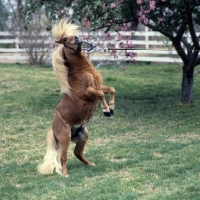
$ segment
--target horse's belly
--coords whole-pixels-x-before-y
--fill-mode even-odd
[[[86,123],[90,120],[94,113],[96,109],[98,103],[98,99],[95,99],[91,101],[80,101],[76,100],[72,101],[68,101],[64,100],[64,102],[62,101],[58,104],[57,109],[62,117],[65,121],[65,122],[70,124],[71,125],[85,124]]]

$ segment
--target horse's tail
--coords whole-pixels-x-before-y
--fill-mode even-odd
[[[70,95],[70,87],[68,81],[68,72],[67,68],[64,64],[64,61],[62,57],[62,46],[59,47],[53,52],[52,57],[52,64],[58,80],[60,84],[61,88],[61,92]]]
[[[52,174],[55,170],[55,172],[62,175],[62,168],[59,159],[60,155],[60,151],[59,144],[57,142],[53,133],[53,132],[52,128],[47,134],[46,139],[47,146],[47,150],[46,154],[44,158],[44,162],[37,167],[39,173],[44,175],[48,174]]]

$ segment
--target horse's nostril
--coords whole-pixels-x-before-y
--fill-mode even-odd
[[[74,40],[75,44],[79,46],[83,45],[82,44],[82,41],[80,40],[79,39],[76,35],[74,38]]]

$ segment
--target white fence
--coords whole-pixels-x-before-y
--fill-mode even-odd
[[[171,42],[167,40],[164,36],[157,32],[150,31],[146,28],[144,32],[135,32],[134,36],[131,42],[134,48],[140,50],[129,50],[136,55],[135,61],[146,62],[156,62],[175,63],[173,62],[181,63],[182,61],[179,57],[176,52],[172,47]],[[7,32],[0,32],[0,63],[13,63],[17,62],[22,63],[28,62],[27,56],[26,49],[21,48],[20,41],[18,37],[14,37],[11,33]],[[98,52],[94,52],[90,54],[90,59],[93,61],[99,61],[103,60],[112,61],[127,61],[131,59],[126,56],[125,50],[117,50],[117,56],[111,56],[111,53],[106,52],[102,51]],[[112,31],[109,38],[103,42],[105,46],[109,47],[110,44],[114,44],[116,48],[119,47],[121,42],[126,44],[127,40],[117,40],[118,33]],[[48,36],[46,42],[51,43],[53,39]],[[102,43],[102,40],[96,41],[95,42],[93,37],[94,44]],[[125,35],[128,33],[126,32],[120,32],[120,34]],[[50,62],[51,56],[49,56],[48,62]],[[49,55],[51,54],[51,50],[49,50]],[[51,46],[51,44],[48,45]]]

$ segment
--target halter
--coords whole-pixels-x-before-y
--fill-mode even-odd
[[[75,49],[66,45],[64,41],[63,43],[64,47],[65,47],[71,50],[76,51],[78,50],[76,49]]]
[[[81,47],[83,43],[87,45],[88,46],[86,50],[89,51],[93,50],[93,49],[97,47],[93,45],[84,41],[82,42],[81,43]],[[76,49],[75,49],[66,45],[64,41],[63,43],[64,47],[65,47],[71,50],[76,51],[78,50]]]

